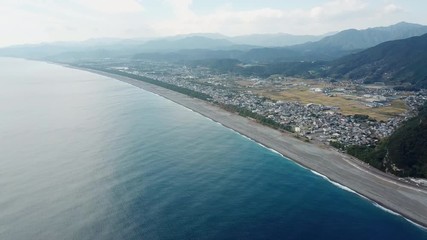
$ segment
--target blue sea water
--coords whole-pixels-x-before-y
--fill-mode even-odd
[[[378,208],[371,202],[355,194],[337,187],[323,178],[300,166],[220,125],[170,101],[122,82],[94,74],[45,63],[2,58],[0,65],[0,239],[252,239],[427,239],[427,232],[401,217]]]

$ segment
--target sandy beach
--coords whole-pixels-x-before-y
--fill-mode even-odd
[[[399,214],[413,222],[427,228],[427,189],[401,181],[397,177],[382,172],[348,155],[339,152],[328,146],[311,143],[307,143],[295,138],[292,134],[286,133],[264,126],[249,119],[226,111],[210,103],[181,94],[155,85],[121,76],[93,70],[81,69],[116,79],[130,84],[159,95],[194,111],[244,135],[261,144],[276,151],[295,162],[322,175],[326,176],[329,180],[340,184],[369,199],[382,206]]]

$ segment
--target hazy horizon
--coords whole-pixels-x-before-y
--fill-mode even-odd
[[[364,0],[313,0],[301,2],[287,2],[272,0],[260,1],[226,0],[208,1],[186,0],[164,0],[155,2],[146,0],[63,0],[59,1],[49,0],[23,0],[19,1],[3,0],[0,9],[0,29],[5,33],[0,40],[0,47],[13,45],[65,41],[83,41],[88,39],[111,38],[127,39],[132,38],[150,38],[195,33],[217,33],[230,36],[257,34],[286,33],[296,35],[320,35],[352,28],[361,29],[372,27],[393,25],[399,22],[406,22],[422,24],[427,24],[427,20],[424,16],[423,11],[427,6],[427,2],[411,2],[400,0],[389,1],[381,0],[370,1]]]

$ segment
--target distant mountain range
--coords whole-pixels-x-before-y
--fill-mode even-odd
[[[402,22],[388,27],[379,27],[362,30],[357,30],[353,29],[340,32],[330,36],[327,36],[317,41],[285,47],[257,47],[250,44],[256,44],[261,46],[262,38],[264,42],[273,41],[276,35],[253,35],[245,37],[239,37],[224,39],[211,39],[211,43],[205,45],[210,47],[200,47],[204,44],[196,44],[193,37],[166,42],[162,39],[153,41],[158,44],[160,40],[164,44],[168,43],[174,46],[180,46],[184,44],[183,50],[174,52],[173,54],[166,54],[167,59],[188,60],[206,59],[213,58],[235,58],[243,62],[262,63],[288,62],[299,61],[324,61],[333,60],[349,54],[355,53],[383,42],[417,36],[427,33],[427,26]],[[281,34],[281,41],[287,37],[290,39],[314,39],[316,36],[297,36]],[[154,54],[147,54],[147,49],[143,47],[141,50],[142,54],[138,55],[139,58],[145,58],[150,59]],[[202,54],[194,54],[194,48],[203,49]],[[247,40],[239,42],[243,45],[237,45],[236,39],[245,39]],[[161,59],[161,56],[156,56],[157,61]],[[189,46],[195,46],[189,51],[184,51],[190,49]],[[168,48],[164,45],[164,49]],[[230,52],[224,51],[229,50]],[[216,48],[211,47],[216,46]]]
[[[328,36],[316,42],[303,44],[298,47],[307,51],[322,49],[336,49],[345,51],[358,50],[364,49],[375,46],[381,43],[394,40],[403,39],[415,36],[419,36],[427,33],[427,26],[411,23],[402,22],[386,27],[380,27],[370,28],[363,30],[359,30],[353,29],[345,30],[331,36]]]
[[[416,24],[402,22],[397,24],[386,27],[379,27],[362,30],[357,30],[353,29],[342,31],[336,34],[322,38],[321,40],[288,47],[278,48],[268,48],[252,49],[240,59],[244,61],[267,62],[286,61],[308,61],[331,60],[374,46],[387,41],[409,38],[415,36],[419,36],[427,33],[427,26]]]
[[[70,42],[16,46],[0,49],[0,56],[6,56],[30,58],[62,62],[72,62],[106,58],[145,59],[149,60],[170,61],[192,64],[207,64],[211,67],[216,67],[220,71],[234,71],[241,74],[267,76],[275,74],[297,75],[307,77],[325,76],[339,78],[364,79],[367,83],[381,81],[392,84],[400,84],[407,83],[417,87],[427,87],[427,68],[425,64],[427,60],[427,35],[427,26],[402,22],[388,27],[378,27],[361,30],[350,29],[328,36],[298,36],[286,34],[266,34],[229,37],[219,34],[195,34],[181,35],[157,39],[98,39],[81,42]],[[312,41],[296,45],[284,47],[260,47],[255,45],[271,46],[305,42]],[[224,68],[224,63],[235,64]]]
[[[128,56],[135,54],[135,50],[138,49],[141,44],[149,41],[146,39],[107,39],[103,38],[101,39],[92,39],[80,42],[59,42],[49,43],[31,44],[19,45],[2,48],[0,48],[0,56],[17,57],[46,60],[71,61],[89,58],[97,58],[101,56],[106,57]]]
[[[276,34],[256,34],[239,36],[227,38],[230,41],[236,44],[246,45],[250,45],[264,47],[281,47],[294,45],[317,41],[332,34],[316,35],[295,35],[283,33],[278,33]]]
[[[379,27],[362,30],[351,29],[327,36],[301,36],[286,34],[259,34],[231,37],[213,33],[180,35],[158,39],[100,39],[77,42],[52,43],[16,46],[0,49],[0,55],[5,56],[21,57],[41,59],[50,59],[60,61],[76,61],[102,57],[129,57],[140,53],[139,58],[151,58],[157,53],[161,53],[168,57],[175,56],[179,59],[172,58],[172,60],[191,59],[227,58],[232,57],[244,62],[310,61],[327,60],[332,60],[351,53],[359,51],[386,41],[407,38],[427,33],[427,26],[402,22],[388,27]],[[298,44],[291,46],[287,45]]]
[[[92,53],[95,59],[100,56],[110,57],[125,56],[129,57],[138,53],[172,53],[179,52],[181,56],[185,54],[184,50],[190,50],[190,55],[195,50],[215,51],[220,50],[227,50],[232,51],[239,50],[243,52],[255,48],[271,46],[283,46],[302,43],[321,39],[324,36],[301,36],[286,34],[261,34],[230,37],[224,35],[212,33],[197,33],[152,39],[95,39],[79,42],[61,42],[20,45],[3,48],[0,48],[0,56],[24,57],[25,58],[46,59],[46,58],[58,60],[69,61],[89,58]],[[224,52],[224,56],[230,55]]]
[[[257,34],[229,37],[219,34],[204,34],[193,34],[181,35],[159,39],[155,39],[147,42],[141,45],[139,50],[142,52],[154,52],[152,51],[166,52],[189,49],[203,49],[216,50],[220,49],[223,50],[227,49],[238,50],[246,50],[263,47],[281,47],[294,45],[308,42],[317,41],[328,35],[321,35],[317,36],[313,35],[294,35],[282,33],[274,34]]]
[[[281,61],[244,65],[242,61],[228,61],[228,65],[220,64],[225,61],[213,59],[195,61],[189,62],[193,65],[199,65],[214,68],[220,72],[233,72],[237,74],[267,77],[274,74],[282,74],[290,76],[296,76],[312,78],[319,77],[326,77],[339,80],[341,79],[362,80],[366,83],[383,82],[390,85],[402,86],[408,89],[421,88],[427,88],[427,34],[410,38],[385,42],[357,53],[351,54],[332,61],[313,61],[291,62],[279,62]],[[290,55],[296,53],[289,50]],[[255,53],[257,49],[249,51]],[[271,54],[275,53],[271,50]]]
[[[176,39],[174,38],[168,38],[156,40],[149,41],[139,46],[138,50],[141,52],[167,52],[183,50],[190,49],[209,49],[213,50],[218,49],[234,49],[245,48],[245,46],[236,44],[226,39],[215,39],[202,36],[188,36],[188,37]],[[247,46],[246,49],[250,49],[255,46]]]

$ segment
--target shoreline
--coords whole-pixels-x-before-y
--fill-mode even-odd
[[[411,223],[425,230],[427,229],[427,189],[406,182],[400,181],[398,177],[382,172],[355,158],[337,151],[328,146],[311,143],[307,143],[295,138],[292,134],[276,130],[239,115],[227,111],[208,102],[198,99],[148,83],[130,78],[110,73],[67,65],[62,66],[72,68],[104,76],[127,83],[167,99],[226,127],[295,163],[343,189],[367,199],[381,208],[385,211],[390,211],[404,218]]]

